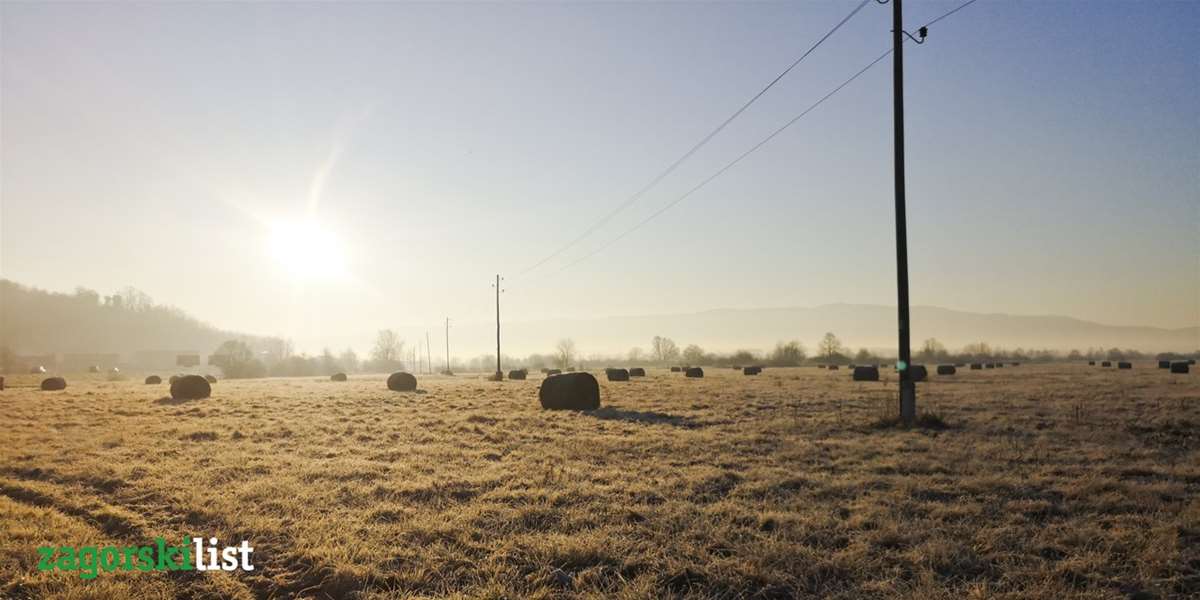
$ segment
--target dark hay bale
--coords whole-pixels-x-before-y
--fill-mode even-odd
[[[995,367],[995,363],[985,363],[984,366],[987,369],[994,369]]]
[[[173,384],[177,382],[181,377],[180,375],[171,375],[169,379],[169,384]]]
[[[629,369],[629,373],[631,377],[642,377],[646,376],[645,368],[635,367]]]
[[[391,374],[387,380],[387,386],[390,391],[415,391],[417,387],[417,381],[414,375],[402,371],[398,371]]]
[[[1170,369],[1171,367],[1171,362],[1169,361],[1162,360],[1158,361],[1158,368],[1161,369]]]
[[[629,371],[623,368],[606,368],[605,371],[608,381],[629,381],[630,375]]]
[[[973,370],[981,370],[984,366],[980,363],[971,363],[970,365],[970,369]]]
[[[923,365],[911,365],[909,369],[909,378],[913,381],[925,381],[928,375],[926,367]]]
[[[869,366],[860,366],[853,369],[852,380],[857,381],[878,381],[880,376],[878,368]]]
[[[1118,368],[1121,369],[1132,369],[1132,365],[1130,362],[1120,361],[1122,362],[1118,362]]]
[[[3,376],[0,376],[0,390],[1,392],[4,388],[4,385],[5,379]]]
[[[1170,372],[1172,373],[1183,374],[1187,374],[1189,371],[1189,363],[1182,361],[1171,363]]]
[[[756,375],[760,374],[762,370],[761,367],[755,366],[750,367],[746,367],[742,370],[744,375]]]
[[[207,398],[211,395],[211,386],[209,382],[205,377],[198,375],[185,375],[177,378],[170,386],[170,394],[172,399],[177,400],[193,400]]]
[[[688,378],[701,378],[705,375],[701,367],[688,367],[685,372],[685,376]]]
[[[544,380],[539,390],[539,402],[544,409],[559,410],[594,410],[600,408],[600,392],[597,380],[588,372],[552,375]]]
[[[88,368],[89,373],[100,373],[100,367],[97,365],[93,365]]]
[[[348,380],[347,374],[339,372],[331,375],[330,380],[336,382],[344,382]]]
[[[1196,360],[1194,359],[1190,359],[1187,361],[1189,365],[1194,365],[1196,364]]]
[[[548,368],[544,368],[544,367],[540,369],[540,372],[543,374],[547,374],[550,369]]]
[[[953,365],[938,365],[936,372],[939,375],[952,375],[956,374],[956,367]]]
[[[1088,365],[1090,366],[1094,366],[1096,365],[1096,361],[1092,360],[1093,361],[1088,361]]]
[[[820,364],[819,363],[818,368],[822,369],[826,369],[827,367],[828,366],[824,364]]]
[[[161,377],[156,375],[152,375],[145,378],[145,384],[157,385],[162,383]]]
[[[562,371],[559,369],[547,369],[546,372],[547,377],[554,376],[562,374]]]
[[[46,369],[42,366],[37,366],[30,369],[30,374],[42,374],[46,373]]]
[[[208,383],[212,384],[217,382],[217,378],[214,376],[210,374],[205,374],[204,377]]]
[[[995,363],[995,368],[1004,368],[1004,363],[1000,362],[1001,363]]]
[[[441,375],[449,376],[453,376],[454,372],[453,371],[449,369],[445,369],[440,372]]]
[[[44,391],[58,391],[66,388],[66,381],[61,377],[51,377],[43,380],[40,385],[40,389]]]
[[[518,370],[510,370],[507,377],[511,380],[525,380],[527,376],[527,371],[523,369]]]
[[[1102,361],[1101,364],[1102,367],[1111,367],[1112,365],[1111,361]]]
[[[682,369],[678,366],[674,366],[670,367],[670,372],[681,372]]]
[[[839,366],[837,365],[830,365],[826,368],[831,371],[838,370],[839,370]]]

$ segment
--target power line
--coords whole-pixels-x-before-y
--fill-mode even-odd
[[[587,237],[637,201],[647,192],[653,188],[712,139],[760,98],[867,5],[871,0],[862,0],[855,8],[763,88],[708,134],[653,179],[618,206],[586,229],[578,236],[529,267],[518,273],[517,277],[521,277],[545,264]]]
[[[882,54],[782,126],[694,187],[648,216],[636,224],[589,253],[582,256],[559,269],[556,273],[564,271],[594,256],[640,228],[701,189],[733,167],[745,158],[759,149],[823,103],[892,53],[893,49],[889,48]],[[979,0],[966,0],[968,1],[929,22],[925,28],[944,19]]]

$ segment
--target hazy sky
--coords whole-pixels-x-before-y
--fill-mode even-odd
[[[0,274],[9,279],[59,291],[84,285],[106,293],[129,284],[221,327],[293,337],[309,348],[334,333],[371,332],[381,327],[492,319],[491,276],[505,273],[504,316],[516,320],[832,303],[895,303],[890,57],[701,192],[587,261],[559,270],[674,199],[815,101],[890,46],[890,5],[871,4],[677,172],[594,235],[525,278],[516,276],[621,203],[762,87],[856,5],[856,1],[734,4],[265,4],[0,4]],[[927,44],[906,46],[911,301],[972,311],[1067,315],[1108,323],[1182,327],[1200,322],[1200,2],[980,1],[931,28]],[[908,0],[906,20],[912,30],[958,3]],[[298,224],[313,213],[320,230]]]

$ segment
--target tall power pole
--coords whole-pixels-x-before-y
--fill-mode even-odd
[[[907,424],[911,424],[915,418],[916,402],[916,389],[910,373],[911,359],[906,223],[904,141],[903,66],[903,45],[902,0],[891,0],[893,5],[893,27],[892,32],[894,67],[894,157],[896,250],[898,285],[899,358],[897,363],[900,389],[899,405],[901,419]]]
[[[431,360],[430,355],[431,351],[431,347],[429,333],[427,329],[426,334],[426,373],[432,374]]]
[[[496,308],[496,343],[497,347],[496,364],[496,372],[495,374],[496,380],[501,380],[503,376],[501,368],[500,333],[500,307],[499,298],[502,291],[500,284],[502,278],[497,274],[494,286],[495,290]]]
[[[449,336],[449,329],[450,319],[446,316],[445,323],[445,337],[446,359],[446,374],[451,374],[450,359]]]

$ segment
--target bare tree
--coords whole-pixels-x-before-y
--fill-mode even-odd
[[[629,350],[627,354],[627,358],[629,362],[634,363],[640,362],[643,358],[644,352],[640,347],[634,347]]]
[[[693,344],[685,348],[682,354],[684,361],[689,365],[699,365],[703,363],[706,357],[702,348],[697,345]]]
[[[576,355],[576,347],[574,341],[569,338],[558,340],[556,347],[556,359],[560,368],[564,369],[571,367]]]
[[[918,354],[922,359],[932,361],[942,359],[948,356],[947,350],[944,345],[934,338],[928,338],[923,343],[922,348]]]
[[[668,338],[656,336],[652,339],[651,348],[651,352],[653,359],[661,363],[672,361],[679,357],[680,352],[678,347],[674,341]]]
[[[371,352],[371,358],[373,362],[383,365],[384,364],[399,363],[400,359],[403,354],[404,342],[394,330],[386,329],[378,332],[375,344]]]
[[[840,353],[843,347],[841,341],[831,332],[827,332],[819,343],[820,352],[822,357],[829,359]]]

